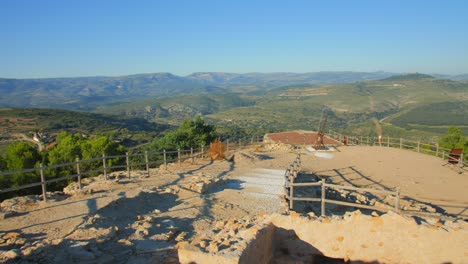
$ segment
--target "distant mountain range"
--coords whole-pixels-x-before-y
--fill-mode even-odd
[[[92,110],[101,105],[152,98],[160,98],[184,95],[214,94],[263,92],[280,87],[302,84],[312,85],[317,84],[328,84],[349,83],[360,81],[385,79],[397,74],[386,72],[325,72],[303,73],[248,73],[244,74],[213,72],[199,72],[183,77],[168,73],[141,74],[115,77],[87,77],[65,78],[27,79],[10,79],[0,78],[0,107],[31,107]],[[448,76],[457,80],[468,80],[468,75]]]

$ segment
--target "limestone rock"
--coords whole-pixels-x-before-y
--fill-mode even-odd
[[[21,253],[19,249],[13,249],[8,251],[4,253],[3,254],[3,255],[5,258],[10,260],[15,259],[21,256]]]

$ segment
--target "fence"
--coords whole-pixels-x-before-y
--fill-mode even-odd
[[[467,157],[463,155],[463,153],[452,155],[454,154],[450,154],[452,150],[447,148],[440,147],[437,143],[433,144],[421,142],[420,140],[417,141],[400,138],[383,137],[379,138],[378,137],[362,136],[346,136],[342,134],[330,130],[328,136],[329,136],[341,142],[347,141],[347,145],[357,145],[376,146],[391,147],[416,151],[416,152],[434,156],[439,157],[444,160],[447,160],[449,163],[454,164],[458,163],[458,167],[468,167],[468,162]]]
[[[385,212],[393,209],[395,211],[400,213],[400,189],[398,188],[394,191],[381,190],[366,188],[361,188],[350,186],[346,186],[327,183],[326,184],[325,179],[315,182],[296,183],[294,182],[300,173],[301,167],[301,160],[299,153],[296,158],[288,168],[285,173],[285,188],[286,198],[289,202],[289,209],[292,210],[294,206],[294,201],[298,201],[321,202],[321,216],[326,216],[325,208],[327,203],[352,207],[356,207],[365,209],[382,211]],[[326,193],[326,188],[338,190],[339,189],[352,190],[374,194],[383,194],[393,196],[395,201],[394,207],[390,208],[347,202],[331,199],[327,199]],[[294,195],[296,187],[320,187],[321,192],[321,197],[295,197]]]
[[[81,178],[98,173],[102,173],[107,181],[108,179],[108,173],[120,169],[125,169],[128,178],[131,178],[131,170],[137,168],[144,167],[148,178],[150,175],[149,169],[158,165],[164,165],[167,170],[168,163],[176,162],[180,165],[183,161],[190,160],[193,165],[195,158],[203,158],[207,155],[206,151],[208,147],[202,147],[197,149],[191,148],[186,150],[182,150],[155,152],[149,152],[130,154],[128,152],[124,155],[108,155],[104,154],[100,157],[83,160],[77,159],[73,162],[45,166],[42,162],[38,168],[31,168],[13,171],[0,172],[0,177],[11,176],[11,175],[29,173],[39,173],[40,177],[40,182],[36,182],[2,189],[0,189],[0,194],[34,187],[41,186],[43,201],[47,202],[47,184],[55,183],[61,181],[77,178],[78,186],[81,190]],[[226,148],[231,150],[262,142],[262,138],[257,137],[256,140],[252,139],[248,141],[237,140],[233,143],[226,139]],[[51,179],[47,179],[47,172],[53,169],[59,169],[64,168],[74,172],[71,174]],[[101,164],[97,169],[90,164],[97,163]]]

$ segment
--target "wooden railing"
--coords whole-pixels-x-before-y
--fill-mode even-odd
[[[35,168],[30,168],[12,171],[0,172],[0,177],[7,177],[17,174],[32,173],[40,175],[40,182],[31,183],[0,189],[0,194],[34,187],[41,186],[43,200],[47,202],[47,184],[72,179],[77,179],[79,189],[82,189],[81,180],[83,177],[102,173],[107,181],[108,179],[108,173],[114,171],[125,170],[128,178],[130,178],[132,169],[144,167],[148,178],[150,175],[149,169],[162,164],[167,169],[168,163],[178,163],[179,165],[186,160],[191,160],[192,165],[195,158],[205,158],[208,146],[198,148],[192,148],[184,150],[180,150],[156,152],[148,152],[129,154],[128,152],[124,155],[108,155],[104,154],[100,157],[83,160],[77,159],[73,162],[50,165],[45,165],[41,163],[39,167]],[[261,142],[263,138],[253,138],[250,140],[238,140],[232,141],[226,140],[226,147],[232,150]],[[65,168],[72,173],[60,177],[47,179],[47,171],[53,169],[59,168]],[[97,168],[87,164],[101,162]],[[91,167],[92,169],[85,169]]]
[[[285,176],[286,180],[285,185],[286,198],[289,202],[289,209],[292,210],[294,206],[294,201],[298,201],[321,202],[321,216],[326,216],[325,208],[327,203],[372,210],[376,210],[385,212],[392,210],[400,213],[400,189],[398,188],[394,191],[365,188],[360,188],[352,186],[346,186],[326,183],[324,179],[314,182],[307,182],[297,183],[293,181],[300,175],[301,157],[299,153],[296,158],[286,171]],[[395,202],[393,208],[374,206],[329,199],[326,196],[326,188],[338,190],[339,189],[352,190],[360,192],[365,192],[373,194],[384,194],[394,197]],[[321,191],[321,197],[298,197],[294,196],[296,187],[320,187]]]
[[[451,151],[451,149],[441,147],[436,143],[429,143],[423,142],[419,140],[411,140],[400,138],[383,137],[379,139],[378,137],[362,136],[348,136],[338,133],[334,131],[330,130],[328,136],[343,143],[346,139],[348,145],[380,146],[385,147],[389,147],[412,150],[421,153],[434,156],[439,157],[444,160],[450,161],[450,163],[458,163],[458,167],[468,167],[468,161],[466,157],[462,154],[457,158],[449,155]]]

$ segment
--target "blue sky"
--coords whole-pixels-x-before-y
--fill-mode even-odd
[[[111,76],[155,72],[170,72],[181,76],[200,71],[233,72],[304,72],[327,71],[370,71],[415,72],[453,74],[468,73],[468,1],[362,1],[358,0],[326,1],[242,1],[188,1],[167,0],[163,1],[97,1],[5,0],[0,2],[0,77],[14,78],[87,76],[106,75]]]

